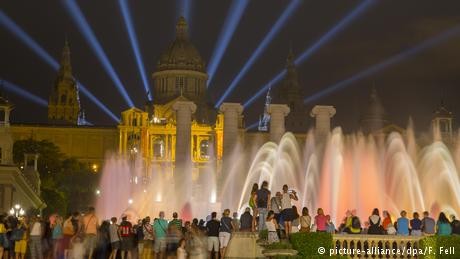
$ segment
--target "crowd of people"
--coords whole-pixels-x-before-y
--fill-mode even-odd
[[[456,219],[453,214],[450,221],[443,211],[440,213],[437,221],[431,218],[428,211],[423,212],[423,218],[420,218],[419,212],[414,212],[412,219],[408,219],[406,210],[401,211],[400,216],[393,222],[392,217],[388,211],[382,211],[383,220],[380,214],[379,209],[375,208],[372,212],[367,221],[362,222],[355,210],[346,211],[345,216],[337,228],[330,216],[325,214],[322,208],[317,208],[317,214],[313,218],[309,215],[309,211],[307,207],[302,208],[300,215],[296,206],[292,206],[292,200],[298,200],[297,193],[293,190],[289,190],[288,186],[284,185],[281,192],[277,192],[272,198],[268,187],[268,182],[264,181],[261,187],[256,183],[253,186],[249,200],[249,205],[254,213],[253,221],[251,227],[252,231],[268,229],[268,242],[276,242],[283,237],[287,237],[294,232],[326,232],[334,234],[341,234],[408,235],[418,236],[425,235],[448,235],[455,234],[460,235],[460,221]]]
[[[249,205],[240,216],[236,211],[231,215],[230,209],[225,209],[219,219],[216,212],[212,212],[206,219],[187,221],[183,222],[175,211],[172,215],[172,219],[167,220],[164,212],[160,212],[157,218],[144,217],[133,224],[127,215],[121,215],[120,219],[113,217],[109,220],[100,221],[92,207],[83,213],[75,212],[65,218],[55,214],[43,220],[40,216],[30,217],[0,216],[0,258],[40,258],[73,259],[94,258],[109,259],[140,258],[144,259],[157,258],[223,258],[232,235],[234,231],[257,232],[266,231],[268,243],[278,242],[282,239],[288,239],[291,234],[297,232],[325,232],[339,234],[409,235],[417,236],[426,235],[460,235],[460,221],[451,216],[450,221],[442,211],[436,221],[425,211],[422,218],[416,211],[409,220],[406,211],[401,211],[400,216],[395,221],[388,211],[383,211],[382,216],[376,207],[363,225],[355,210],[347,211],[344,218],[337,227],[323,209],[318,208],[315,217],[310,216],[308,208],[303,207],[300,214],[292,202],[298,200],[297,193],[285,186],[272,197],[266,181],[260,187],[254,183],[249,199]]]

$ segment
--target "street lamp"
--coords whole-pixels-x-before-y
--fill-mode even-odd
[[[25,213],[24,209],[18,204],[15,204],[17,205],[13,205],[15,206],[11,208],[9,212],[10,212],[10,214],[15,216],[16,217],[23,216]]]

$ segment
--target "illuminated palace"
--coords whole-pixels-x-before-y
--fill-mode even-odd
[[[330,133],[330,121],[336,111],[334,107],[317,105],[309,113],[303,103],[304,98],[295,65],[292,50],[288,54],[286,67],[287,73],[277,90],[267,96],[264,114],[260,122],[258,131],[249,131],[245,129],[242,115],[243,107],[238,103],[225,103],[216,110],[207,93],[207,80],[206,65],[199,52],[189,40],[187,33],[187,22],[181,17],[176,25],[176,38],[161,55],[152,76],[154,87],[154,101],[148,103],[141,109],[134,107],[122,112],[119,126],[103,127],[86,125],[80,104],[77,85],[72,73],[69,45],[67,41],[62,53],[61,66],[50,94],[48,108],[48,123],[39,125],[11,124],[11,133],[14,140],[31,138],[39,140],[46,139],[56,144],[67,155],[89,164],[95,171],[99,171],[108,152],[130,155],[137,154],[148,164],[169,165],[181,161],[184,165],[192,162],[194,170],[207,163],[216,163],[216,172],[225,167],[225,156],[229,156],[239,142],[244,147],[257,147],[270,140],[277,143],[286,131],[292,131],[300,143],[304,142],[307,134],[309,117],[315,117],[315,133],[321,137]],[[361,128],[365,133],[399,131],[405,130],[387,122],[383,107],[374,91],[371,95],[369,106],[362,115]],[[440,126],[443,136],[452,138],[452,115],[442,106],[434,116],[433,124]]]

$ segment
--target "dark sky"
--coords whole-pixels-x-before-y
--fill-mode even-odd
[[[445,30],[460,24],[460,0],[431,1],[419,0],[386,0],[379,1],[318,51],[308,60],[298,67],[301,83],[307,96],[317,92],[397,53],[435,36]],[[345,89],[318,100],[319,104],[334,105],[337,109],[334,125],[341,125],[348,131],[357,127],[360,114],[365,108],[370,90],[374,83],[391,120],[401,126],[405,126],[410,115],[419,131],[427,129],[433,112],[443,96],[448,108],[458,116],[460,109],[460,34],[449,40],[387,69],[350,85]],[[64,8],[61,1],[38,1],[6,0],[0,2],[0,8],[54,57],[59,59],[66,34],[71,44],[72,62],[75,77],[84,84],[117,115],[128,107]],[[290,41],[297,55],[312,44],[357,5],[360,1],[329,0],[313,1],[305,0],[241,82],[229,100],[243,103],[279,71],[284,67]],[[116,0],[77,1],[136,106],[142,107],[146,97],[117,2]],[[215,102],[252,53],[289,2],[276,0],[255,0],[250,2],[217,71],[210,93]],[[138,0],[129,2],[146,72],[150,80],[158,58],[174,37],[175,21],[179,8],[176,1],[168,0],[157,1]],[[4,28],[0,26],[0,77],[17,84],[47,100],[56,75],[54,71],[29,49]],[[210,58],[231,2],[222,0],[199,0],[192,3],[190,27],[192,40],[207,63]],[[16,106],[13,116],[13,122],[46,122],[46,109],[9,93],[9,97]],[[90,121],[97,124],[114,124],[112,120],[82,95],[82,104]],[[245,112],[247,126],[255,121],[264,108],[262,97]]]

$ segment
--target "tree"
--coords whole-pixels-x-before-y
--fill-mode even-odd
[[[31,139],[19,140],[14,143],[13,150],[13,159],[16,164],[22,164],[24,161],[24,154],[29,153],[39,153],[38,166],[41,182],[41,195],[48,207],[43,211],[46,216],[55,213],[63,215],[67,213],[85,208],[93,202],[96,188],[99,178],[99,174],[94,173],[88,166],[71,157],[66,157],[54,143],[46,140],[39,141]]]

